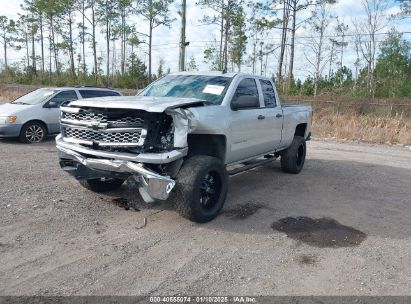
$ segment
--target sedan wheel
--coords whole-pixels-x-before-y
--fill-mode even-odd
[[[39,143],[43,141],[46,135],[46,131],[44,127],[44,126],[39,123],[31,123],[23,127],[20,137],[20,140],[25,143]]]

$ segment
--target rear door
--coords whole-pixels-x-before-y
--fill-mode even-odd
[[[258,79],[258,81],[264,101],[263,105],[264,111],[264,119],[261,120],[260,131],[262,135],[265,139],[264,149],[267,151],[271,151],[275,150],[281,146],[282,133],[283,123],[283,113],[282,108],[280,104],[277,100],[273,84],[270,80],[266,79]]]
[[[232,99],[238,98],[240,96],[249,95],[258,97],[259,102],[252,108],[240,109],[231,111],[230,117],[231,145],[230,150],[231,150],[229,162],[235,162],[263,154],[268,151],[267,136],[267,124],[265,120],[266,113],[266,109],[262,107],[263,102],[263,98],[260,92],[257,78],[247,77],[241,80],[238,84]]]

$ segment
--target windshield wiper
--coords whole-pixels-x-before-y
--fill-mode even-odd
[[[17,104],[26,105],[30,105],[28,103],[20,102],[10,102],[13,104]]]

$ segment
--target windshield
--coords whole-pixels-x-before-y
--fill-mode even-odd
[[[232,79],[231,77],[215,76],[191,75],[168,75],[155,82],[146,89],[139,95],[143,96],[164,97],[171,97],[194,98],[199,99],[208,103],[216,105],[221,103]]]
[[[55,93],[55,90],[51,89],[39,89],[34,91],[33,91],[25,95],[24,95],[12,102],[14,104],[35,105],[40,103],[44,101],[53,94]]]

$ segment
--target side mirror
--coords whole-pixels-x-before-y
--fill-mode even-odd
[[[64,107],[68,105],[71,101],[74,101],[72,100],[66,100],[68,101],[63,101],[65,102],[61,103],[60,107]]]
[[[258,108],[259,106],[259,100],[256,96],[248,95],[243,95],[236,98],[234,98],[231,104],[232,111],[233,110],[245,109],[254,108]]]
[[[53,101],[49,101],[47,105],[48,108],[58,108],[58,104],[57,103]]]

